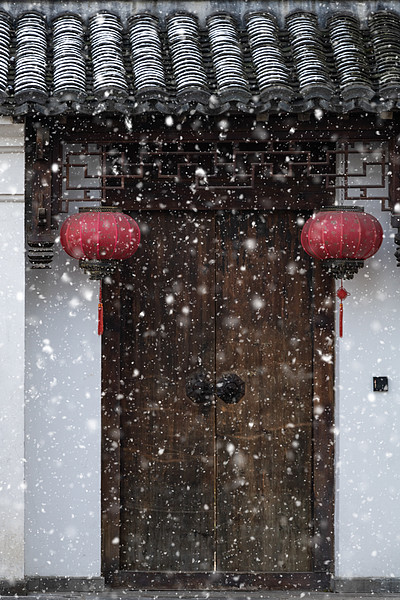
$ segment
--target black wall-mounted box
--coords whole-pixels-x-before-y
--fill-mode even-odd
[[[388,390],[388,377],[384,376],[374,376],[373,379],[373,391],[376,392],[387,392]]]

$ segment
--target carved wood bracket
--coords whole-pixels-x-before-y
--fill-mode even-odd
[[[53,257],[53,246],[58,230],[57,223],[55,217],[58,212],[53,202],[53,195],[55,191],[54,180],[57,173],[53,166],[53,155],[54,151],[53,144],[55,131],[40,123],[34,123],[27,127],[28,135],[28,145],[26,169],[26,204],[28,256],[33,268],[49,268]]]

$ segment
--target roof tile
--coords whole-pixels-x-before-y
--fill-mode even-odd
[[[279,31],[275,17],[267,13],[260,12],[247,14],[247,30],[251,55],[255,70],[257,82],[260,92],[261,99],[268,99],[272,98],[279,99],[290,99],[294,94],[291,84],[290,70],[285,60],[285,57],[279,35]]]
[[[386,11],[382,11],[371,15],[369,25],[374,55],[376,74],[378,79],[379,89],[379,93],[385,98],[398,97],[400,90],[400,15]]]
[[[156,111],[167,114],[195,111],[206,114],[220,114],[231,109],[250,113],[307,112],[317,108],[338,113],[360,110],[376,112],[400,109],[400,17],[396,12],[380,11],[371,14],[362,27],[355,15],[332,10],[324,30],[316,14],[302,10],[289,14],[280,29],[275,16],[267,10],[252,11],[241,21],[237,15],[226,12],[210,14],[202,28],[195,14],[179,11],[162,20],[151,12],[120,16],[109,11],[101,11],[84,20],[76,13],[60,13],[50,22],[44,14],[33,10],[19,14],[14,20],[4,11],[0,11],[0,113],[21,115],[34,111],[57,115],[64,112],[94,114],[103,111],[117,111],[128,115]]]
[[[345,100],[363,96],[370,100],[374,95],[370,74],[371,70],[369,66],[364,42],[359,23],[355,17],[345,14],[338,14],[331,17],[328,22],[329,36],[333,51],[337,74],[342,95]]]
[[[334,94],[334,88],[330,78],[326,52],[324,46],[323,39],[319,27],[317,16],[313,13],[301,12],[297,12],[287,16],[287,23],[294,60],[295,67],[298,76],[300,92],[305,99],[316,98],[321,97],[328,100]]]
[[[141,14],[129,18],[129,34],[134,83],[134,89],[136,93],[142,95],[147,93],[148,97],[158,98],[166,96],[166,78],[163,59],[163,52],[158,19],[154,15],[148,14]]]
[[[193,15],[182,13],[177,13],[169,18],[167,28],[168,44],[172,62],[172,66],[176,88],[176,94],[180,99],[191,100],[189,99],[198,100],[200,94],[204,102],[208,100],[210,93],[208,90],[208,80],[203,60],[200,39],[200,33],[197,18]]]

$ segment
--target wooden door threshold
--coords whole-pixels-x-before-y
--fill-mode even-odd
[[[122,571],[112,575],[106,582],[113,587],[135,590],[261,590],[296,590],[329,591],[331,587],[331,574],[323,572],[288,573],[275,573],[207,572],[152,572]]]

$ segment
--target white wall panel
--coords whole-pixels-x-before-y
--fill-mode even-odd
[[[26,469],[26,575],[85,577],[100,575],[100,507],[101,347],[97,329],[98,282],[91,282],[78,266],[78,261],[69,258],[57,243],[51,270],[29,270],[27,274],[27,308],[26,439],[27,464]]]
[[[400,492],[400,376],[398,356],[400,333],[400,269],[396,266],[394,238],[395,231],[390,226],[390,212],[382,212],[379,200],[366,200],[355,202],[380,220],[385,236],[381,248],[375,256],[368,260],[353,280],[343,283],[351,295],[344,302],[344,336],[337,344],[336,418],[338,429],[336,453],[337,463],[336,496],[336,574],[340,577],[400,577],[400,512],[398,508]],[[389,376],[389,392],[373,393],[372,376]]]
[[[24,163],[23,147],[24,141],[24,129],[19,125],[14,125],[9,119],[1,118],[0,123],[0,223],[2,224],[0,232],[0,310],[0,449],[0,579],[22,579],[24,574],[23,562],[24,548],[24,295],[24,207],[23,201]]]

